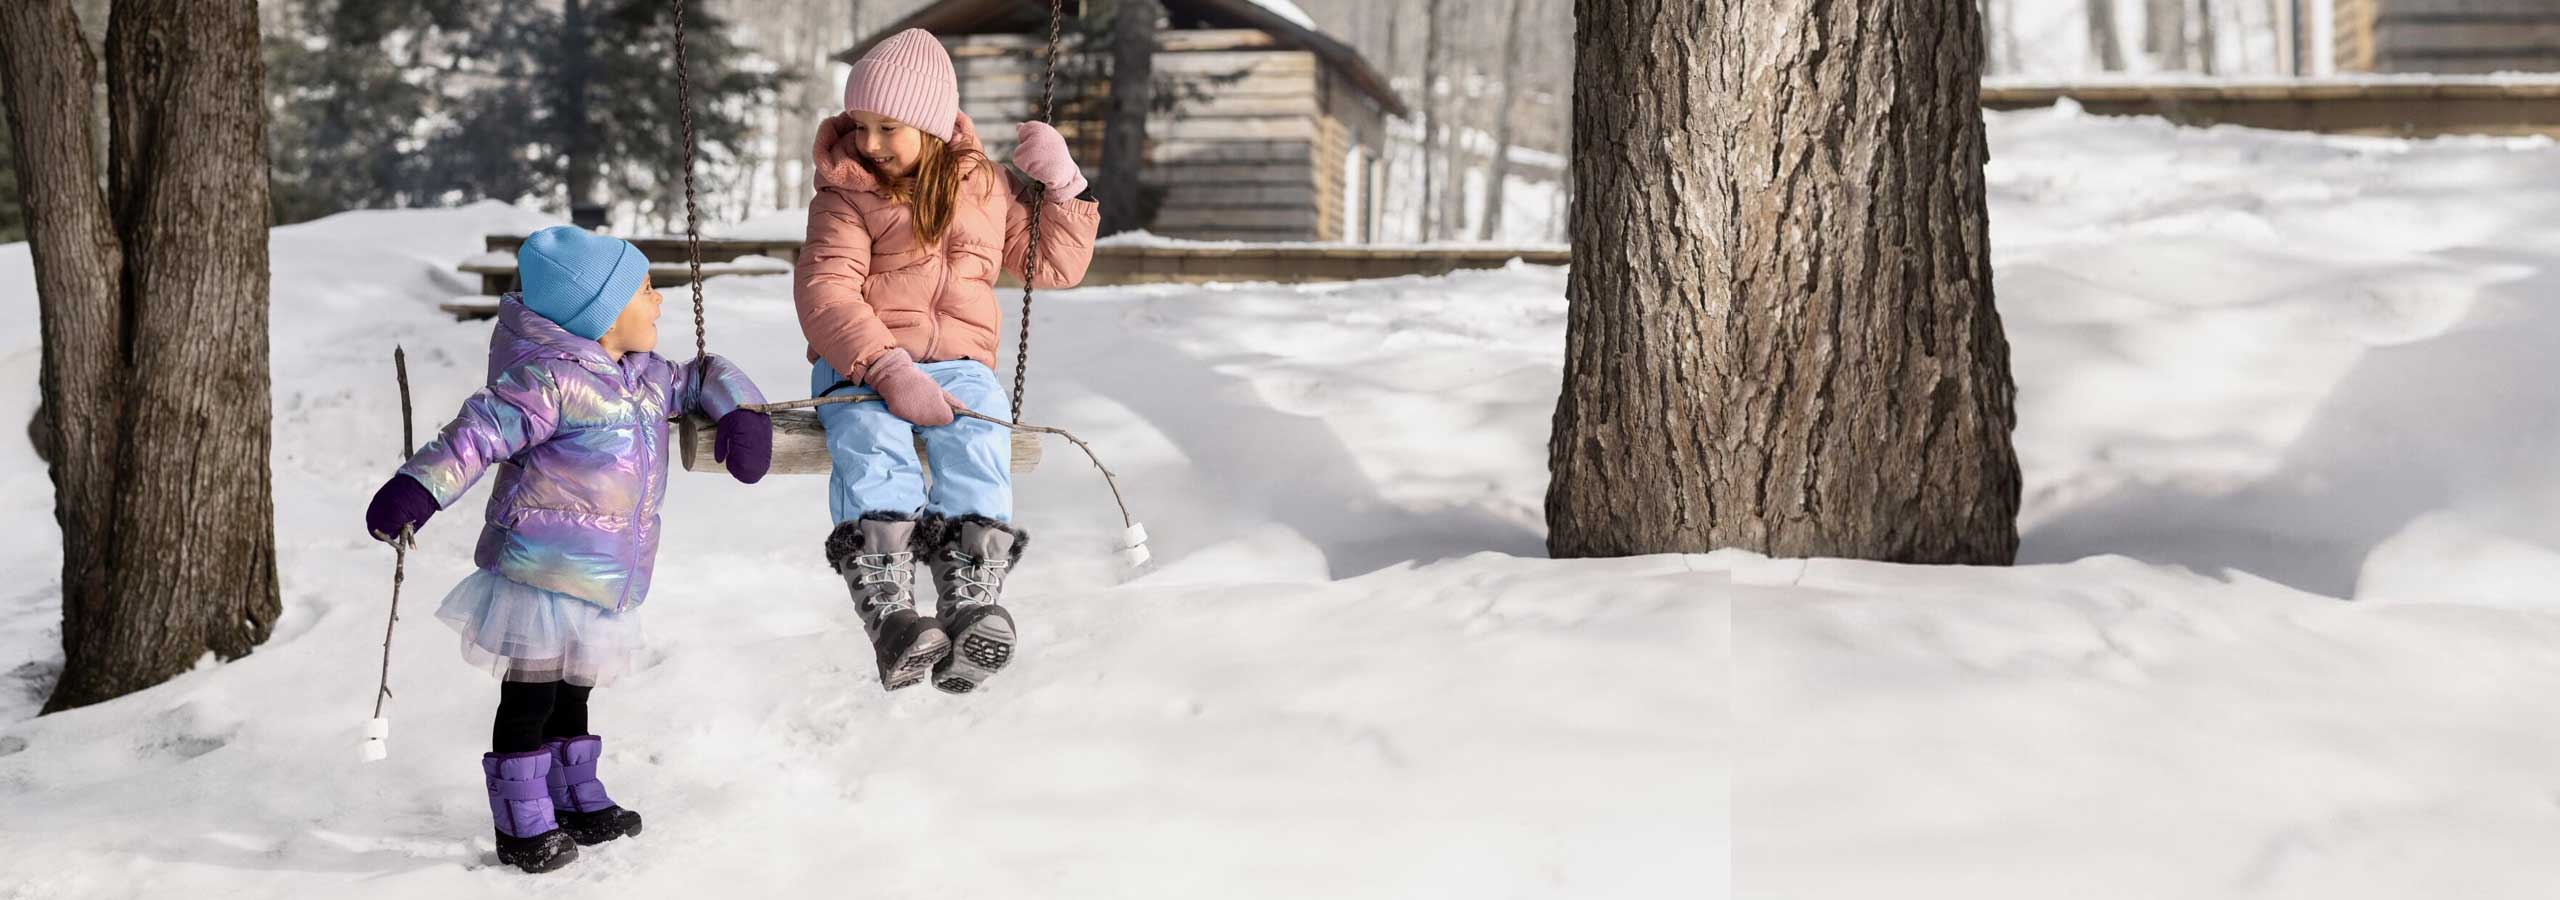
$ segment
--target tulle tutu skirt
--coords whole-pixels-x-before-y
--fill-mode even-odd
[[[573,597],[520,584],[484,568],[467,577],[446,595],[435,615],[460,633],[464,660],[504,680],[524,682],[564,681],[579,686],[606,686],[631,668],[643,642],[636,610],[617,613]]]

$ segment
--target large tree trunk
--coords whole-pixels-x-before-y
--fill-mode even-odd
[[[2005,340],[1992,303],[1984,185],[1985,135],[1976,100],[1982,42],[1971,3],[1889,0],[1807,5],[1785,0],[1580,0],[1576,58],[1574,250],[1564,388],[1551,441],[1550,548],[1557,556],[1601,556],[1738,547],[1781,556],[1838,556],[1908,562],[2006,564],[2015,556],[2019,475],[2009,436],[2015,419]]]
[[[2085,13],[2090,46],[2103,71],[2118,72],[2125,70],[2125,63],[2117,24],[2115,0],[2085,0]]]
[[[1513,122],[1516,115],[1517,85],[1521,77],[1521,32],[1527,0],[1509,0],[1508,22],[1503,50],[1503,71],[1499,111],[1495,126],[1493,155],[1488,168],[1484,210],[1477,239],[1489,241],[1496,238],[1503,224],[1503,204],[1514,131]]]
[[[1109,88],[1109,105],[1100,172],[1101,234],[1115,234],[1143,227],[1141,177],[1146,167],[1147,119],[1153,103],[1152,69],[1159,9],[1156,0],[1118,0],[1112,37],[1113,65]]]
[[[270,474],[266,221],[268,205],[257,15],[251,0],[118,0],[106,43],[110,137],[107,198],[99,197],[86,132],[89,70],[63,0],[29,0],[0,9],[0,42],[26,202],[37,211],[35,258],[44,331],[43,400],[51,423],[57,510],[64,532],[64,673],[44,708],[54,712],[130,693],[187,671],[203,654],[238,658],[267,637],[280,610],[275,573]]]
[[[96,64],[64,0],[15,0],[0,5],[0,71],[8,80],[0,89],[9,118],[19,200],[25,212],[39,302],[41,341],[39,418],[31,432],[49,466],[63,544],[62,591],[66,654],[75,643],[73,636],[94,633],[111,619],[110,582],[123,387],[125,312],[119,291],[124,256],[100,184],[91,126]]]

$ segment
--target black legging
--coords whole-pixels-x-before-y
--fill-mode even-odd
[[[521,753],[540,749],[546,738],[581,736],[588,733],[587,701],[592,688],[555,681],[534,683],[505,681],[502,686],[492,732],[492,751],[500,754]]]

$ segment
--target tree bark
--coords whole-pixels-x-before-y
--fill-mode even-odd
[[[19,201],[25,211],[40,310],[40,449],[55,489],[55,513],[63,541],[62,593],[66,654],[75,635],[92,633],[111,618],[109,598],[123,384],[125,309],[118,290],[124,255],[101,188],[91,125],[96,62],[64,0],[24,0],[0,5],[0,98],[7,104]]]
[[[1558,556],[1606,556],[1737,547],[1780,556],[1839,556],[1904,562],[2006,564],[2015,557],[2019,475],[2009,436],[2015,419],[2005,340],[1992,302],[1984,179],[1985,132],[1976,99],[1983,43],[1972,4],[1895,0],[1807,5],[1786,0],[1580,0],[1576,40],[1573,250],[1564,387],[1551,440],[1550,549]]]
[[[2085,12],[2091,49],[2102,70],[2108,72],[2124,71],[2125,63],[2117,24],[2115,0],[2085,0]]]
[[[1509,0],[1508,20],[1503,50],[1503,71],[1499,111],[1495,126],[1493,155],[1489,165],[1484,210],[1477,239],[1488,241],[1496,238],[1503,224],[1503,204],[1514,132],[1513,123],[1516,113],[1517,85],[1521,77],[1521,35],[1526,0]]]
[[[1141,203],[1141,175],[1146,168],[1147,120],[1153,102],[1152,69],[1159,9],[1156,0],[1118,0],[1112,37],[1113,66],[1109,87],[1109,103],[1100,174],[1101,235],[1115,234],[1143,227]]]
[[[106,77],[110,128],[106,198],[98,198],[83,114],[90,83],[61,0],[37,0],[0,11],[11,113],[28,167],[20,189],[43,212],[35,252],[45,337],[43,392],[54,433],[58,516],[64,530],[64,671],[44,710],[59,711],[130,693],[185,672],[205,653],[236,659],[267,637],[280,610],[275,570],[270,473],[266,220],[268,212],[258,19],[252,0],[118,0],[108,32]]]

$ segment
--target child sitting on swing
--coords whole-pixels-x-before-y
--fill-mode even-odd
[[[1010,433],[1004,426],[954,415],[955,407],[1009,421],[1013,410],[994,373],[1003,317],[992,286],[1000,267],[1038,288],[1070,288],[1080,281],[1090,260],[1100,213],[1060,134],[1042,122],[1020,124],[1013,162],[1046,189],[1038,200],[986,156],[970,118],[960,112],[953,63],[929,32],[913,28],[882,41],[851,68],[842,113],[820,123],[814,148],[817,184],[796,276],[795,301],[810,353],[812,394],[875,394],[880,401],[819,406],[832,464],[827,561],[846,581],[873,647],[882,683],[889,691],[911,686],[931,672],[938,689],[956,694],[974,690],[1010,660],[1017,640],[1012,615],[997,603],[1008,572],[1027,545],[1027,534],[1011,522]],[[914,565],[920,555],[938,590],[935,616],[918,615],[914,607]],[[1041,203],[1038,260],[1025,261],[1030,203]],[[929,483],[914,446],[920,439],[931,468]]]
[[[368,531],[385,540],[422,526],[494,467],[499,472],[475,555],[478,569],[447,594],[436,615],[461,633],[463,657],[502,679],[490,751],[481,757],[500,860],[529,872],[552,871],[576,859],[577,847],[640,832],[640,816],[614,803],[595,776],[602,743],[588,728],[588,693],[630,668],[640,639],[637,609],[647,597],[660,531],[658,513],[666,485],[670,414],[696,410],[717,421],[716,455],[739,482],[756,483],[768,469],[771,447],[770,418],[743,406],[764,402],[746,375],[723,358],[708,355],[680,367],[654,353],[661,297],[648,283],[648,260],[628,242],[561,225],[530,235],[517,255],[524,291],[502,297],[487,364],[488,384],[378,491],[365,514]]]

